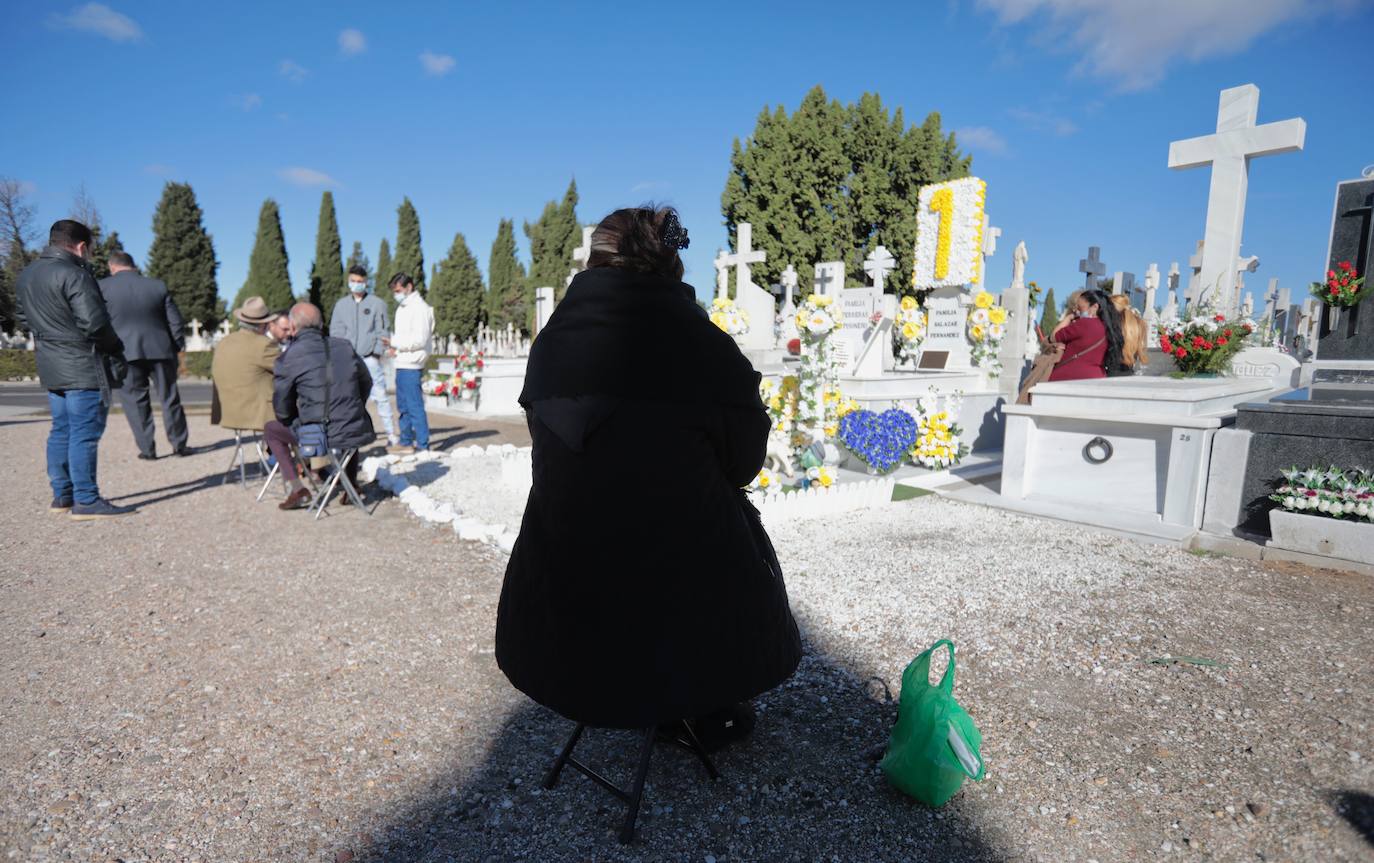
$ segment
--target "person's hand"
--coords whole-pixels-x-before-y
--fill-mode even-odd
[[[387,356],[393,358],[397,356],[397,351],[393,348],[389,348],[387,351]]]
[[[380,340],[383,346],[389,347],[391,342],[390,338],[387,336],[383,336]]]

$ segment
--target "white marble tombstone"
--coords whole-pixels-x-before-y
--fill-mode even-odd
[[[591,249],[591,237],[595,230],[595,226],[583,226],[582,231],[582,244],[574,250],[572,255],[574,264],[566,281],[565,287],[570,284],[573,278],[579,273],[587,269],[588,262]]]
[[[1001,294],[1001,305],[1008,313],[1005,333],[998,354],[1003,370],[999,380],[999,391],[1012,397],[1019,388],[1021,373],[1030,341],[1030,327],[1029,295],[1024,283],[1024,270],[1029,257],[1023,240],[1014,248],[1012,282]]]
[[[1160,275],[1157,264],[1152,262],[1147,269],[1144,280],[1144,317],[1147,327],[1147,333],[1148,347],[1158,347],[1159,341],[1157,327],[1159,322],[1155,304]]]
[[[736,267],[736,305],[749,316],[749,331],[739,338],[740,347],[748,349],[769,349],[775,347],[776,337],[773,324],[776,308],[775,299],[769,291],[756,285],[751,278],[750,265],[766,261],[766,252],[752,248],[752,225],[743,222],[736,225],[736,252],[724,256],[724,265]]]
[[[877,287],[848,288],[841,291],[837,303],[840,309],[843,326],[830,337],[837,344],[837,356],[849,362],[850,368],[841,367],[840,374],[854,374],[854,363],[860,358],[864,347],[877,333],[880,323],[873,320],[875,315],[883,312],[882,302],[884,295]]]
[[[971,302],[967,291],[961,286],[937,288],[926,298],[925,305],[928,322],[926,338],[922,345],[923,353],[937,351],[948,352],[949,356],[944,368],[948,370],[968,370],[972,368],[970,347],[966,331],[968,307]]]
[[[844,289],[845,277],[845,268],[843,262],[821,262],[815,265],[813,281],[813,292],[818,295],[836,297]]]
[[[858,348],[853,360],[849,374],[857,378],[880,378],[885,371],[890,371],[894,365],[891,346],[892,330],[896,316],[897,300],[895,296],[878,293],[877,298],[877,307],[874,314],[879,314],[878,322],[869,326],[862,344]]]
[[[985,212],[983,219],[983,244],[980,250],[980,258],[976,282],[972,285],[975,292],[984,289],[986,266],[986,259],[995,255],[997,246],[997,241],[1003,230],[999,227],[991,226],[988,217]]]
[[[1231,368],[1226,376],[1247,379],[1259,379],[1269,381],[1272,388],[1285,390],[1299,387],[1301,364],[1290,355],[1272,347],[1249,347],[1238,352],[1233,359]]]
[[[1217,304],[1224,298],[1216,294],[1225,292],[1236,283],[1236,268],[1240,253],[1249,168],[1254,158],[1303,150],[1307,125],[1301,118],[1256,126],[1260,90],[1251,83],[1221,91],[1215,133],[1170,143],[1167,166],[1178,171],[1205,166],[1211,169],[1206,226],[1199,279],[1200,300]]]
[[[534,334],[536,335],[541,332],[547,324],[553,312],[554,306],[554,289],[550,287],[540,287],[535,290],[535,321]]]
[[[1222,310],[1230,317],[1234,317],[1241,310],[1244,293],[1244,276],[1245,272],[1254,273],[1259,267],[1261,259],[1257,256],[1250,256],[1237,259],[1237,265],[1236,278],[1234,288],[1228,302]]]

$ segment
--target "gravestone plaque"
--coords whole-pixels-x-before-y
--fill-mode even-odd
[[[945,351],[950,355],[944,367],[952,369],[971,367],[970,348],[966,332],[968,310],[967,297],[962,288],[939,288],[927,297],[925,303],[928,319],[927,336],[923,345],[924,351]]]
[[[1374,216],[1374,179],[1365,179],[1338,183],[1328,257],[1328,269],[1335,270],[1342,261],[1349,261],[1363,277],[1374,260],[1374,229],[1370,226]],[[1349,360],[1374,360],[1374,304],[1364,301],[1351,308],[1339,308],[1322,303],[1317,359],[1323,362]]]
[[[883,292],[877,288],[852,288],[840,291],[838,303],[843,326],[834,336],[838,345],[842,341],[847,347],[846,355],[851,361],[840,370],[845,374],[853,374],[853,365],[863,351],[863,347],[872,335],[875,328],[872,317],[882,311]]]

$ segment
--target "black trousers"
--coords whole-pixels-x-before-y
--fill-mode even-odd
[[[129,360],[127,374],[118,395],[140,452],[153,455],[155,448],[155,429],[150,400],[150,387],[155,388],[161,405],[166,435],[173,451],[188,445],[187,425],[177,386],[177,358],[153,360]]]

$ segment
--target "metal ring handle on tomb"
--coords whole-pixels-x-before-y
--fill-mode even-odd
[[[1111,443],[1103,437],[1098,436],[1090,440],[1084,447],[1082,451],[1084,459],[1094,465],[1102,464],[1111,459],[1114,453],[1114,449]],[[1093,451],[1100,449],[1103,454],[1099,457],[1095,456]]]

